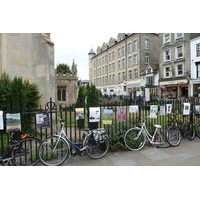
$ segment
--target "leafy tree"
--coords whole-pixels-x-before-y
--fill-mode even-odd
[[[61,63],[59,64],[57,64],[56,71],[57,69],[57,74],[61,73],[62,74],[68,74],[66,73],[72,74],[72,73],[69,66],[67,64]]]
[[[79,88],[78,97],[76,104],[76,108],[85,108],[85,96],[86,96],[84,92],[84,90],[85,88],[80,86]],[[77,124],[79,128],[83,128],[84,126],[84,119],[81,119],[77,121]]]
[[[89,112],[89,107],[95,107],[99,106],[99,99],[100,95],[99,90],[94,86],[96,85],[90,84],[92,85],[88,84],[87,87],[87,100],[88,114]],[[87,123],[89,124],[89,128],[94,129],[98,128],[98,122],[96,123]],[[88,118],[89,120],[89,117]]]

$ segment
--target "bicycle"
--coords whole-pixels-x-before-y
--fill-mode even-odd
[[[85,132],[82,137],[82,141],[77,143],[72,142],[68,137],[65,132],[64,128],[65,128],[63,120],[59,120],[61,121],[57,124],[57,128],[60,124],[61,128],[61,131],[56,130],[57,134],[48,137],[44,140],[42,142],[39,148],[38,154],[39,154],[40,161],[45,165],[50,166],[57,166],[63,164],[68,157],[68,155],[70,151],[70,147],[73,147],[79,151],[82,152],[84,151],[87,155],[88,156],[93,159],[97,159],[101,158],[108,152],[109,146],[109,138],[104,128],[101,129],[91,130],[88,127],[80,130]]]
[[[11,161],[14,165],[19,166],[31,166],[35,165],[39,162],[39,158],[37,153],[38,149],[39,146],[41,142],[38,138],[32,137],[26,134],[25,135],[21,135],[20,129],[16,128],[17,129],[10,129],[6,131],[10,134],[8,145],[4,154],[2,157],[0,155],[0,163],[3,165],[7,162]]]
[[[162,127],[159,125],[154,125],[155,129],[155,130],[152,136],[147,129],[146,124],[146,119],[149,117],[141,118],[142,117],[138,118],[138,126],[133,128],[131,128],[125,133],[124,138],[124,142],[126,146],[129,150],[136,151],[137,151],[143,148],[147,141],[151,143],[149,144],[155,145],[158,147],[162,147],[164,144],[165,143],[164,136],[163,132],[161,132]]]
[[[170,138],[174,140],[172,144],[172,146],[177,146],[179,145],[181,141],[181,137],[189,139],[190,141],[194,139],[195,137],[195,127],[192,122],[188,122],[184,123],[177,120],[175,116],[172,117],[174,118],[169,120],[171,120],[173,124],[167,127],[166,132],[167,139],[168,138]],[[175,137],[178,135],[180,135],[180,137]]]

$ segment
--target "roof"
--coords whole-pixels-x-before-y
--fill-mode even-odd
[[[88,54],[96,54],[92,48]]]

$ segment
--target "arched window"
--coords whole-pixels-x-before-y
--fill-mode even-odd
[[[61,101],[61,89],[58,89],[57,92],[57,97],[58,101]]]
[[[66,89],[62,89],[62,101],[66,101]]]

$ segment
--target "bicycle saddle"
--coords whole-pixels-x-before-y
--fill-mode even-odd
[[[20,129],[18,128],[14,129],[8,129],[7,131],[8,133],[12,133],[12,132],[16,133],[20,132]]]

